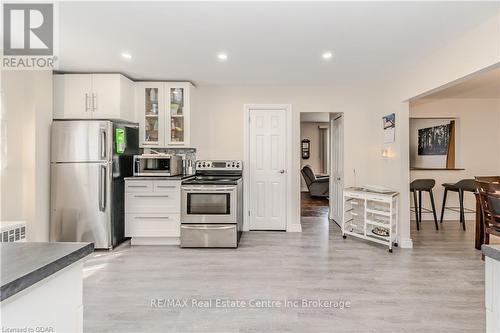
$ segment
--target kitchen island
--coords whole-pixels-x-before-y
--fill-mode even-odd
[[[82,300],[83,266],[84,259],[94,251],[93,243],[0,243],[1,266],[0,277],[1,282],[0,307],[3,331],[40,332],[83,332],[83,307]]]
[[[500,332],[500,245],[482,245],[482,251],[485,257],[485,296],[486,318],[486,332],[489,333]]]

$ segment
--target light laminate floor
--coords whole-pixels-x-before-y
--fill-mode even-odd
[[[385,247],[353,239],[342,240],[338,226],[332,225],[329,231],[327,219],[315,217],[303,217],[303,233],[265,232],[244,233],[239,249],[185,249],[155,246],[132,247],[125,245],[112,252],[98,252],[85,264],[84,295],[84,332],[373,332],[485,332],[484,291],[484,266],[480,253],[473,248],[472,223],[465,234],[457,223],[445,222],[443,230],[436,232],[431,222],[424,222],[420,232],[412,231],[415,248],[411,250],[396,249],[391,255]],[[197,299],[226,298],[236,300],[268,299],[273,300],[297,299],[348,300],[351,305],[349,309],[276,307],[270,308],[200,308],[189,306],[192,298]],[[188,299],[188,307],[158,308],[151,307],[151,299]]]

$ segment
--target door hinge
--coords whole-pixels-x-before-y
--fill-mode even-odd
[[[250,209],[248,212],[248,216],[250,216]]]

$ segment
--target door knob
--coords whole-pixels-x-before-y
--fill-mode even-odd
[[[278,171],[280,174],[284,174],[286,172],[284,171],[286,170],[282,169]]]

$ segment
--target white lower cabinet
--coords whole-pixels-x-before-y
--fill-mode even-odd
[[[125,237],[131,237],[131,245],[178,245],[180,234],[180,180],[163,180],[125,179]]]
[[[75,332],[83,332],[83,282],[84,260],[80,260],[60,270],[1,302],[0,307],[2,332]]]

